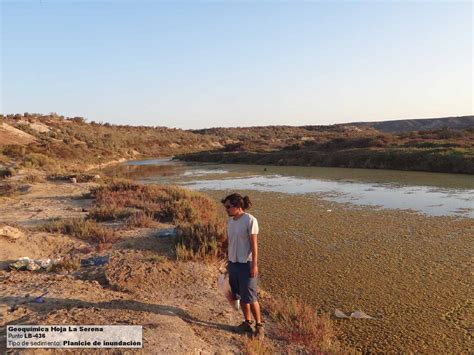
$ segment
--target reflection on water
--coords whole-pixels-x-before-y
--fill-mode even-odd
[[[399,209],[409,209],[435,216],[444,215],[456,215],[474,218],[474,182],[471,176],[464,175],[360,169],[302,167],[289,167],[238,165],[224,165],[180,162],[167,159],[136,161],[108,168],[103,172],[110,176],[123,177],[144,182],[166,183],[179,184],[196,190],[255,190],[273,192],[281,192],[291,194],[316,193],[328,200],[339,202]]]

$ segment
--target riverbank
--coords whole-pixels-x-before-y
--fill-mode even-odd
[[[439,148],[420,149],[384,148],[337,149],[320,151],[316,150],[295,148],[291,150],[261,151],[241,151],[237,152],[215,151],[200,152],[177,155],[176,159],[195,162],[208,162],[224,164],[246,164],[292,166],[339,167],[346,168],[389,169],[395,170],[474,174],[474,156],[471,149]]]
[[[290,341],[292,332],[283,334],[272,315],[279,313],[266,293],[261,295],[264,303],[267,338],[262,342],[234,333],[234,326],[241,322],[241,314],[230,307],[216,285],[220,264],[215,260],[177,261],[175,237],[159,235],[177,225],[153,220],[139,220],[141,227],[131,226],[128,220],[110,218],[112,209],[98,208],[98,195],[104,186],[95,182],[76,183],[58,180],[46,181],[29,183],[28,189],[17,195],[0,198],[0,224],[6,224],[18,229],[19,238],[0,237],[1,281],[0,301],[2,314],[2,325],[12,324],[140,324],[144,326],[144,347],[141,353],[238,353],[255,351],[259,349],[260,353],[272,353],[277,349],[293,352],[311,350],[311,341],[307,344]],[[8,264],[25,255],[33,259],[63,258],[54,272],[7,271]],[[81,267],[78,261],[97,256],[107,256],[109,261],[102,265]],[[330,323],[323,319],[316,324],[325,336],[330,334]],[[110,232],[108,240],[96,238],[97,227],[91,228],[92,224]],[[316,340],[327,348],[338,349],[331,337]],[[45,291],[49,292],[43,304],[33,303],[34,298]],[[314,320],[314,312],[304,307],[305,319]],[[83,223],[75,222],[72,227],[61,229],[71,221],[83,221],[90,216],[94,219]],[[5,332],[0,337],[0,348],[5,349]],[[125,189],[137,190],[134,184],[125,185]],[[149,193],[154,187],[147,187],[142,191]],[[179,189],[170,189],[174,195]],[[160,208],[148,204],[147,208]],[[188,196],[201,195],[189,192]],[[79,230],[87,224],[87,230]],[[93,220],[105,219],[99,223]],[[21,174],[16,179],[22,180]]]

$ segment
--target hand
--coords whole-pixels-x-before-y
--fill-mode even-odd
[[[258,269],[257,265],[252,265],[250,271],[250,276],[251,278],[255,278],[258,274]]]

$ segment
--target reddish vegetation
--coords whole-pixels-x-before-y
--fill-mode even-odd
[[[341,353],[342,351],[339,344],[335,340],[335,334],[331,323],[328,318],[317,315],[315,309],[308,305],[294,298],[279,297],[268,300],[265,304],[271,315],[277,322],[278,326],[279,335],[291,343],[296,343],[303,344],[312,354],[333,353]]]

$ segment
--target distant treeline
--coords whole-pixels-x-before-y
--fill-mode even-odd
[[[400,134],[376,134],[372,131],[362,131],[351,134],[340,132],[339,136],[321,136],[317,139],[304,141],[292,144],[276,149],[265,149],[263,145],[255,149],[247,149],[253,144],[250,140],[230,144],[218,151],[211,151],[180,155],[176,158],[188,161],[205,162],[281,165],[339,167],[408,170],[437,172],[474,174],[474,129],[455,130],[444,128],[438,130],[411,132]]]
[[[332,152],[312,151],[289,151],[267,152],[202,152],[176,156],[185,161],[245,164],[303,166],[337,167],[383,169],[410,170],[434,172],[457,173],[474,174],[474,157],[466,155],[455,150],[443,151],[432,149],[405,150],[400,149],[355,149]]]

